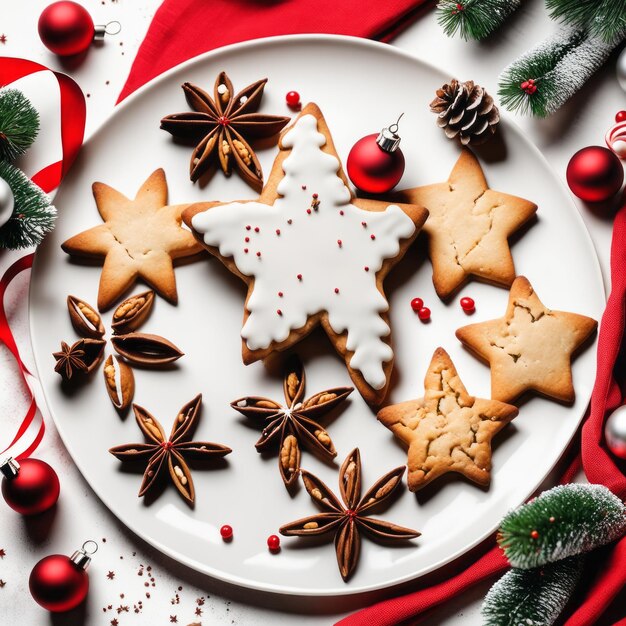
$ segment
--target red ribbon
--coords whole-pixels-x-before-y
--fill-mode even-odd
[[[62,160],[47,166],[35,174],[31,179],[48,194],[58,186],[76,157],[83,141],[86,115],[85,99],[78,85],[69,77],[32,61],[16,58],[2,57],[0,61],[0,85],[5,86],[33,73],[51,70],[59,83],[61,126]],[[4,299],[8,286],[21,272],[31,268],[35,255],[31,253],[19,259],[9,267],[0,280],[0,342],[5,344],[14,357],[22,379],[28,391],[29,407],[12,441],[0,454],[3,454],[17,444],[23,444],[23,438],[36,419],[38,408],[31,381],[36,381],[23,362],[9,325],[4,304]],[[33,439],[27,447],[15,457],[19,459],[29,457],[36,449],[44,436],[45,424],[42,416],[41,422]]]

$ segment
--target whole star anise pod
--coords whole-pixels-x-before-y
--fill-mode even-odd
[[[161,128],[179,139],[197,142],[190,161],[190,179],[194,182],[212,167],[219,165],[226,176],[230,176],[234,166],[243,179],[256,190],[260,191],[263,185],[263,176],[260,164],[248,140],[270,137],[277,134],[288,122],[290,118],[257,113],[267,79],[258,80],[235,95],[233,85],[225,72],[220,72],[214,84],[214,98],[198,86],[188,83],[182,85],[187,101],[194,111],[168,115],[161,120]]]
[[[355,448],[348,456],[340,469],[339,480],[340,493],[345,506],[321,480],[305,470],[301,471],[303,481],[308,493],[324,512],[301,519],[282,526],[278,531],[285,536],[315,536],[333,532],[335,536],[335,546],[340,573],[344,581],[348,580],[357,565],[360,552],[361,532],[375,540],[390,541],[405,541],[419,536],[420,532],[382,520],[375,519],[366,515],[370,510],[387,500],[400,485],[405,470],[404,466],[393,469],[375,482],[361,499],[361,464],[359,448]]]
[[[158,420],[142,407],[133,405],[136,421],[149,443],[133,443],[112,447],[109,452],[122,462],[145,462],[146,466],[138,497],[143,496],[167,474],[179,492],[188,504],[193,504],[195,499],[195,490],[190,470],[186,460],[199,460],[214,457],[222,457],[230,453],[231,449],[223,445],[202,441],[189,441],[199,418],[202,396],[200,394],[182,407],[175,419],[170,436],[166,438],[165,432]]]
[[[87,338],[75,342],[71,346],[63,340],[61,343],[61,350],[52,354],[56,361],[54,370],[62,376],[65,380],[69,380],[77,373],[85,374],[91,372],[96,366],[102,356],[105,344],[104,340]]]
[[[260,421],[263,425],[262,436],[255,445],[258,452],[263,452],[271,448],[279,447],[279,468],[282,479],[287,487],[292,486],[297,480],[300,467],[300,444],[325,459],[333,459],[337,454],[328,432],[314,419],[322,416],[344,401],[353,392],[353,387],[338,387],[319,392],[304,400],[305,376],[303,365],[297,357],[291,357],[285,367],[283,386],[285,405],[268,398],[252,396],[239,399],[231,403],[231,407],[245,416]]]

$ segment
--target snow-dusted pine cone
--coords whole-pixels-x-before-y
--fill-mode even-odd
[[[454,79],[437,90],[436,97],[430,104],[431,111],[438,114],[437,119],[438,126],[444,129],[446,136],[451,139],[458,137],[462,145],[478,145],[488,140],[494,133],[500,118],[498,109],[490,95],[481,87],[470,80],[462,83]]]

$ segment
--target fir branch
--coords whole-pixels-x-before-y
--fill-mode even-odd
[[[445,33],[450,37],[459,32],[460,36],[466,41],[470,39],[480,40],[485,38],[500,26],[512,12],[520,6],[522,0],[440,0],[437,6],[437,18]]]
[[[527,569],[534,568],[568,557],[585,553],[616,539],[626,533],[626,505],[603,485],[567,484],[546,491],[530,502],[511,512],[503,519],[498,537],[498,541],[510,563],[513,567]]]
[[[39,131],[39,115],[28,99],[18,89],[2,89],[0,93],[0,159],[12,161],[26,151],[34,141]]]
[[[14,166],[4,161],[0,161],[0,177],[6,181],[13,192],[15,204],[13,213],[6,224],[0,228],[0,248],[19,249],[39,244],[45,235],[53,229],[57,210],[51,205],[48,197],[38,186],[31,182],[23,172]]]
[[[578,91],[603,64],[617,43],[606,44],[603,40],[588,35],[587,31],[565,28],[554,36],[534,47],[504,69],[499,79],[499,94],[501,102],[507,109],[541,117],[545,117],[553,113]]]
[[[584,557],[572,557],[537,569],[527,570],[513,569],[508,572],[493,585],[484,600],[481,611],[484,619],[484,626],[550,626],[556,621],[572,594],[581,575]]]
[[[622,0],[546,0],[546,6],[550,13],[550,17],[579,29],[588,29],[592,36],[600,37],[604,41],[608,43],[621,40],[626,36],[626,2]]]

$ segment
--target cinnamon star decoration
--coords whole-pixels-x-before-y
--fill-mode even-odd
[[[195,490],[190,470],[187,464],[187,460],[201,460],[217,457],[222,457],[230,453],[231,449],[223,445],[202,441],[189,441],[199,419],[202,396],[200,394],[183,406],[175,418],[170,437],[166,438],[165,432],[158,420],[145,409],[135,404],[133,408],[138,426],[150,443],[134,443],[117,446],[108,451],[123,463],[145,463],[146,467],[138,496],[142,497],[168,475],[176,488],[188,504],[192,505],[195,500]]]
[[[102,183],[93,183],[93,192],[97,207],[104,223],[72,237],[62,244],[62,249],[70,255],[92,258],[105,258],[98,291],[98,309],[103,310],[108,308],[133,285],[137,278],[141,278],[160,295],[172,303],[177,303],[177,294],[173,260],[198,254],[202,249],[189,232],[181,227],[181,213],[188,205],[167,205],[167,184],[163,169],[156,169],[143,184],[134,199],[130,200],[118,191]]]
[[[314,419],[322,416],[343,402],[353,392],[353,387],[338,387],[319,392],[307,399],[303,399],[305,388],[305,373],[302,363],[297,357],[293,357],[286,363],[283,385],[285,405],[267,398],[252,396],[239,399],[231,403],[231,407],[246,416],[264,424],[262,435],[255,445],[258,452],[264,452],[269,449],[279,447],[279,471],[286,487],[291,487],[297,480],[300,469],[301,445],[324,459],[333,459],[337,454],[328,432]]]
[[[182,85],[187,101],[194,111],[168,115],[161,120],[161,127],[176,138],[198,142],[190,160],[190,179],[194,182],[212,167],[219,165],[226,176],[230,176],[233,166],[247,184],[259,192],[263,186],[263,175],[259,161],[248,140],[271,137],[279,132],[289,121],[288,117],[269,115],[257,112],[260,104],[267,79],[258,80],[235,95],[233,85],[225,72],[221,72],[215,81],[213,98],[199,87],[187,82]]]
[[[303,482],[309,494],[324,512],[301,519],[282,526],[278,531],[285,536],[314,536],[335,532],[335,545],[340,573],[344,581],[348,580],[353,573],[358,561],[360,552],[361,532],[374,540],[386,542],[394,541],[405,541],[419,536],[420,532],[367,516],[370,511],[387,500],[401,484],[401,478],[405,470],[403,466],[390,471],[381,478],[380,477],[361,499],[361,463],[359,449],[355,448],[348,456],[340,469],[339,480],[340,493],[345,506],[321,480],[305,470],[301,471]]]
[[[456,472],[484,487],[489,486],[491,463],[491,441],[494,435],[504,428],[518,413],[517,408],[502,402],[470,396],[459,377],[455,367],[448,354],[441,348],[436,348],[424,381],[425,392],[423,398],[385,407],[377,415],[378,420],[393,432],[408,448],[408,487],[413,493],[445,473]]]

